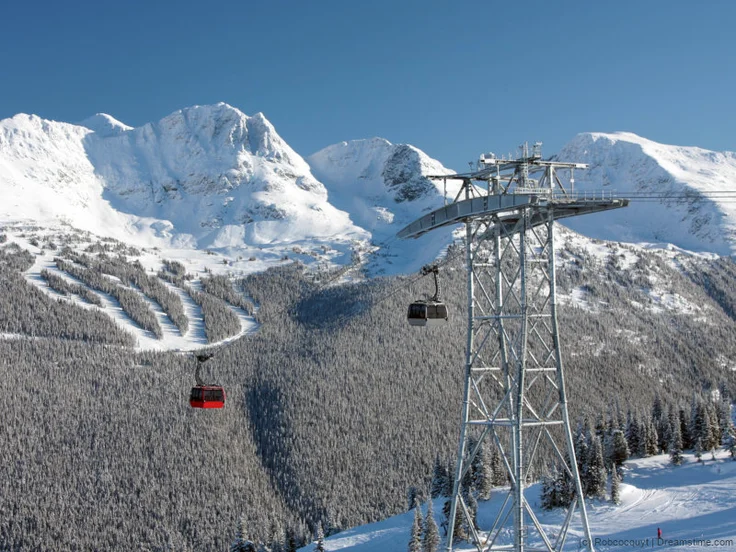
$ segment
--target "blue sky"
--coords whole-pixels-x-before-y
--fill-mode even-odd
[[[578,132],[627,130],[660,142],[736,151],[736,40],[732,24],[736,19],[736,1],[689,2],[649,0],[527,2],[459,1],[248,1],[230,2],[148,1],[104,2],[7,1],[0,12],[0,119],[22,112],[71,123],[103,111],[134,127],[157,120],[182,107],[226,101],[250,115],[261,110],[292,147],[305,156],[337,141],[382,136],[395,143],[412,143],[452,168],[462,170],[483,151],[512,152],[523,140],[545,142],[544,154],[553,154]]]

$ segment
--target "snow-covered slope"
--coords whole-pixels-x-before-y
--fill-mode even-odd
[[[564,147],[556,158],[590,164],[589,170],[575,172],[575,188],[580,191],[587,190],[613,192],[622,197],[644,193],[668,196],[661,200],[632,202],[627,208],[591,216],[565,220],[565,225],[588,236],[615,241],[662,243],[670,243],[688,250],[729,255],[736,254],[736,202],[707,197],[708,193],[736,189],[736,153],[708,151],[700,148],[663,145],[629,133],[622,132],[613,134],[591,133],[580,134]],[[685,196],[687,201],[674,201]]]
[[[448,181],[446,191],[442,182],[428,179],[428,175],[455,174],[414,146],[406,145],[395,145],[381,138],[338,143],[323,149],[307,158],[314,174],[327,188],[330,200],[336,207],[350,213],[352,220],[372,233],[373,244],[380,247],[381,251],[369,265],[372,272],[413,271],[436,258],[452,239],[452,230],[441,230],[419,239],[406,242],[395,239],[395,233],[424,212],[441,206],[446,193],[449,200],[453,199],[459,185],[457,181]]]
[[[731,551],[736,549],[736,521],[733,515],[733,498],[736,491],[736,462],[731,461],[723,451],[715,462],[709,458],[702,464],[696,463],[692,455],[686,455],[686,465],[672,468],[666,455],[628,461],[625,480],[621,487],[621,504],[617,506],[601,501],[590,501],[588,510],[589,522],[596,550],[623,552],[638,549]],[[413,517],[413,511],[381,521],[341,532],[326,539],[324,548],[329,551],[374,552],[404,552],[407,548]],[[539,509],[539,483],[528,489],[527,494],[543,526],[561,526],[565,514],[561,510],[546,511]],[[490,527],[506,493],[500,492],[479,505],[478,518],[481,527]],[[583,549],[581,524],[576,513],[564,550],[574,551]],[[437,525],[441,523],[443,499],[436,499],[433,505]],[[476,547],[460,542],[453,548],[459,552],[474,551]],[[299,550],[309,552],[316,548],[311,544]],[[657,527],[662,529],[662,541],[657,541]]]

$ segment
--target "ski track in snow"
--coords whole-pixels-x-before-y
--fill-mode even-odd
[[[157,302],[144,294],[134,287],[123,286],[135,290],[148,302],[160,325],[163,333],[162,339],[157,339],[153,333],[142,328],[125,313],[116,298],[106,293],[92,289],[79,279],[57,268],[53,260],[56,255],[54,251],[41,253],[39,249],[28,243],[23,243],[19,240],[14,240],[35,255],[34,264],[24,275],[27,281],[51,297],[72,302],[84,308],[101,310],[113,319],[121,328],[134,335],[137,350],[159,350],[188,351],[219,346],[233,341],[258,330],[259,324],[243,309],[229,305],[239,318],[241,328],[238,333],[218,342],[208,343],[206,337],[202,309],[189,295],[186,291],[168,282],[164,282],[170,290],[176,291],[183,303],[185,313],[189,320],[189,327],[184,336]],[[66,296],[51,288],[41,276],[43,268],[61,277],[69,283],[78,284],[90,289],[100,297],[103,304],[102,308],[90,304],[75,295]],[[0,334],[2,338],[26,337],[13,334]],[[195,289],[202,290],[198,282],[190,283]]]

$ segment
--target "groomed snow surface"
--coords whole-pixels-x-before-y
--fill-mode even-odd
[[[703,455],[704,462],[698,464],[692,454],[685,454],[683,466],[672,467],[668,454],[632,460],[625,463],[626,473],[621,488],[621,503],[616,506],[608,502],[597,500],[587,502],[588,516],[596,551],[615,551],[654,550],[660,552],[681,550],[736,551],[736,463],[722,450],[713,461],[709,453]],[[325,549],[329,551],[374,552],[406,552],[414,515],[412,511],[385,520],[341,532],[325,539]],[[561,510],[545,511],[539,508],[540,483],[527,488],[526,497],[533,505],[541,523],[551,534],[562,524],[564,514]],[[503,489],[497,489],[489,501],[479,503],[478,520],[481,528],[489,528],[506,495]],[[577,512],[564,549],[568,551],[583,550],[581,525]],[[433,502],[437,525],[441,523],[443,498]],[[459,552],[476,551],[469,543],[459,543],[453,549]],[[315,545],[311,544],[299,550],[306,552],[314,551]],[[657,528],[662,529],[662,541],[657,540]],[[445,550],[443,541],[439,550]]]
[[[159,350],[188,351],[222,345],[257,330],[259,326],[255,319],[240,308],[229,305],[240,321],[240,332],[221,341],[209,343],[206,337],[202,308],[182,289],[165,281],[166,286],[180,296],[189,325],[185,334],[180,331],[156,302],[143,295],[151,307],[161,327],[164,336],[160,339],[134,322],[123,310],[118,301],[110,295],[96,290],[91,290],[102,299],[102,308],[87,303],[76,296],[66,296],[52,289],[40,274],[45,269],[72,284],[87,285],[57,268],[54,259],[59,253],[55,250],[45,250],[33,244],[24,233],[9,231],[9,242],[17,244],[35,255],[34,265],[24,274],[27,281],[55,299],[72,302],[83,308],[101,310],[123,329],[136,337],[136,350]],[[150,274],[161,268],[162,259],[181,261],[196,278],[206,274],[223,274],[230,265],[224,264],[221,257],[200,252],[185,256],[181,250],[161,251],[141,251],[141,256],[130,261],[138,260]],[[53,237],[58,230],[34,228],[31,233],[42,242]],[[196,279],[188,284],[201,292],[200,281]],[[253,271],[265,269],[258,263],[252,263]],[[76,246],[80,252],[93,240]],[[0,338],[21,337],[4,333]]]

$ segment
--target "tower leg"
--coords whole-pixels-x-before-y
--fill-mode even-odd
[[[576,507],[580,515],[583,536],[588,542],[588,551],[593,551],[591,535],[576,461],[568,410],[556,308],[553,212],[549,212],[547,221],[540,223],[537,212],[529,208],[512,226],[495,217],[466,223],[466,257],[468,276],[468,334],[461,427],[448,532],[447,551],[452,552],[455,521],[458,516],[472,529],[473,543],[479,552],[511,549],[521,552],[530,549],[558,552],[564,545]],[[506,498],[491,528],[475,528],[463,493],[462,482],[482,446],[494,447],[501,458],[509,484]],[[539,479],[547,467],[541,459],[553,459],[571,479],[576,492],[562,526],[556,532],[543,528],[525,497],[526,481]],[[469,450],[468,440],[475,439],[478,445]],[[510,529],[513,535],[513,542],[504,542]]]

